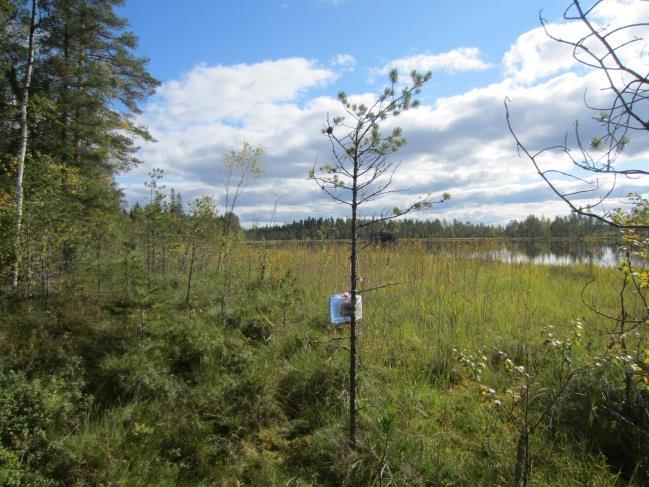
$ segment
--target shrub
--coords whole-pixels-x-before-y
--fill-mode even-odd
[[[288,418],[293,419],[303,419],[315,426],[320,424],[323,413],[331,413],[345,389],[346,377],[346,370],[341,362],[336,362],[331,358],[321,359],[311,353],[304,353],[299,359],[279,380],[277,388],[277,399]]]
[[[47,486],[64,484],[69,466],[69,459],[66,453],[54,439],[59,435],[61,430],[73,430],[79,414],[87,406],[87,402],[78,388],[78,384],[62,376],[55,376],[48,380],[32,379],[27,378],[24,373],[3,370],[0,374],[0,451],[0,485],[12,485]]]
[[[182,391],[183,385],[171,375],[159,352],[154,349],[138,349],[123,355],[111,355],[102,360],[98,374],[96,388],[97,400],[105,406],[131,400],[145,400],[160,397],[174,396]]]
[[[591,448],[604,454],[613,471],[620,472],[625,479],[635,479],[640,485],[646,485],[649,481],[649,460],[647,456],[649,449],[649,390],[645,387],[637,387],[632,383],[627,390],[627,384],[620,380],[624,373],[620,366],[609,362],[602,362],[587,373],[580,376],[568,391],[559,405],[558,418],[558,429],[565,431],[570,435],[588,443]]]

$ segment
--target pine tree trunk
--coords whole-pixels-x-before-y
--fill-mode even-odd
[[[81,165],[82,153],[82,135],[80,129],[82,106],[77,102],[75,106],[74,115],[75,126],[73,139],[74,153],[74,160],[77,165]],[[78,72],[76,83],[78,91],[77,97],[82,100],[85,92],[83,75],[85,64],[85,54],[82,46],[80,46],[79,53],[78,64],[77,68]],[[82,28],[84,23],[82,19]]]
[[[350,445],[352,448],[356,448],[357,412],[356,406],[357,392],[357,368],[356,363],[357,359],[356,342],[356,312],[357,276],[357,187],[358,168],[355,161],[354,167],[352,197],[351,237],[350,276],[351,310],[350,333],[349,394],[349,423]]]
[[[519,435],[517,447],[515,474],[513,484],[514,487],[525,487],[528,485],[529,467],[529,433],[525,431]]]
[[[191,254],[189,266],[187,285],[185,301],[186,304],[189,304],[193,271],[195,256],[195,243],[196,242],[192,241],[191,246]]]
[[[23,213],[23,185],[24,165],[27,146],[28,132],[27,119],[27,115],[29,92],[31,81],[35,49],[36,15],[37,7],[36,0],[32,0],[28,54],[20,108],[20,124],[21,130],[17,164],[16,191],[15,225],[14,246],[15,257],[12,281],[12,286],[15,290],[18,286],[21,259],[21,229]]]
[[[102,271],[101,265],[102,265],[101,240],[99,240],[97,244],[97,286],[96,303],[99,303],[101,299]]]
[[[64,101],[62,109],[62,141],[63,147],[67,147],[69,134],[70,118],[68,109],[69,99],[69,42],[70,38],[68,21],[66,19],[64,30],[63,52],[64,66],[63,84],[62,86],[63,94],[62,98]],[[68,158],[66,151],[64,152],[63,157],[66,162]]]

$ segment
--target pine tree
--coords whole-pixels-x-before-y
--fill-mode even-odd
[[[34,26],[39,30],[34,39],[28,114],[23,118],[21,107],[30,52],[25,19],[29,17],[23,0],[0,0],[0,19],[8,21],[0,29],[0,128],[5,136],[0,139],[0,202],[20,200],[20,190],[12,184],[20,179],[20,165],[14,162],[24,146],[24,204],[16,204],[16,242],[21,234],[18,215],[24,206],[25,218],[50,222],[42,230],[73,235],[87,234],[93,220],[119,213],[120,194],[113,183],[113,175],[138,163],[135,155],[138,140],[153,140],[145,127],[138,126],[134,120],[144,99],[153,92],[158,83],[146,70],[147,59],[133,55],[138,40],[127,30],[127,23],[114,12],[124,2],[120,0],[40,0],[34,3],[40,12]],[[10,262],[20,258],[21,245],[14,251],[8,250],[8,218],[4,209],[0,214],[2,232],[0,266],[6,271]],[[47,191],[47,205],[41,205],[44,187]],[[54,187],[46,183],[53,178],[57,183]],[[53,187],[61,190],[53,194]],[[27,121],[21,125],[21,117]]]
[[[63,160],[83,167],[100,175],[110,176],[116,170],[127,169],[138,162],[133,155],[137,148],[133,138],[152,139],[146,129],[133,123],[133,115],[140,113],[139,104],[152,93],[158,83],[146,70],[147,59],[134,56],[132,52],[137,46],[135,35],[125,30],[128,22],[115,14],[114,8],[123,4],[122,0],[53,0],[55,15],[49,16],[44,27],[47,33],[43,42],[49,77],[46,88],[50,97],[56,104],[56,117],[48,122],[58,140],[49,141],[54,147],[58,147]]]
[[[390,212],[371,219],[361,220],[359,212],[363,206],[395,191],[391,188],[393,175],[399,166],[389,157],[406,143],[401,130],[398,126],[387,134],[382,133],[381,126],[386,120],[397,116],[402,112],[418,106],[418,100],[414,99],[425,82],[431,78],[431,72],[423,74],[413,71],[410,77],[410,84],[399,90],[397,70],[390,72],[390,84],[375,99],[371,104],[357,103],[342,91],[338,95],[345,115],[328,119],[323,132],[331,144],[332,163],[310,171],[309,178],[318,184],[322,191],[335,201],[350,208],[350,286],[351,304],[356,302],[359,280],[358,270],[359,230],[370,225],[399,217],[413,211],[430,207],[434,202],[429,195],[404,208],[395,208]],[[350,316],[349,410],[349,431],[350,445],[356,448],[357,409],[356,405],[357,385],[356,314],[352,305]],[[445,193],[439,203],[451,197]]]

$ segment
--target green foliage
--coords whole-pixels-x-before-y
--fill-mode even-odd
[[[266,279],[259,281],[261,246],[239,243],[233,256],[231,297],[220,325],[220,303],[211,290],[222,276],[214,271],[216,248],[205,246],[208,266],[197,265],[194,296],[190,305],[180,305],[185,289],[171,285],[182,274],[183,249],[169,250],[165,282],[160,272],[152,273],[149,292],[145,275],[146,249],[134,234],[129,263],[129,299],[124,300],[123,242],[105,243],[103,301],[94,305],[94,263],[75,267],[76,288],[57,285],[64,275],[54,277],[48,310],[40,300],[2,301],[5,323],[0,340],[3,370],[24,370],[7,383],[7,390],[32,390],[20,383],[39,384],[37,391],[55,391],[57,401],[40,403],[49,417],[42,461],[10,469],[6,475],[35,475],[67,485],[123,484],[128,485],[267,484],[340,485],[385,485],[391,480],[402,485],[502,483],[512,476],[516,442],[508,421],[476,400],[476,391],[455,364],[451,347],[502,349],[516,364],[527,352],[535,361],[539,384],[551,383],[556,370],[540,351],[562,356],[561,347],[521,348],[519,344],[541,334],[547,322],[562,323],[563,309],[581,301],[580,277],[592,272],[604,288],[614,282],[613,270],[515,265],[453,257],[415,245],[369,248],[359,261],[369,283],[390,278],[408,282],[403,289],[384,288],[367,295],[361,345],[363,349],[358,451],[350,451],[344,434],[347,373],[344,350],[345,329],[332,329],[326,320],[321,300],[345,282],[345,268],[339,264],[337,243],[328,244],[326,250],[286,244],[269,247]],[[542,485],[566,485],[566,477],[602,485],[614,485],[605,460],[624,433],[613,435],[609,447],[594,428],[611,431],[611,417],[597,415],[592,423],[571,422],[571,414],[586,418],[588,399],[580,395],[585,379],[567,389],[552,415],[552,428],[539,430],[532,440],[533,464],[534,481]],[[489,373],[483,377],[500,393],[511,387],[512,378],[501,365],[488,363]],[[139,302],[134,297],[138,286],[150,293],[144,345],[139,336]],[[588,326],[575,361],[601,341]],[[564,336],[571,328],[557,326],[554,337]],[[13,451],[3,453],[9,466],[18,455]],[[630,460],[624,469],[636,467],[638,460]],[[10,407],[13,416],[22,417],[18,408]],[[599,385],[592,381],[593,399]],[[87,408],[92,394],[95,407]]]
[[[17,250],[28,259],[21,259],[22,292],[30,293],[34,278],[34,255],[48,262],[64,245],[69,252],[82,240],[96,237],[98,226],[104,230],[119,214],[119,194],[112,181],[114,174],[135,165],[136,140],[152,140],[145,127],[136,125],[132,117],[139,113],[139,106],[159,83],[146,70],[147,59],[136,57],[133,52],[137,46],[137,39],[126,30],[126,21],[115,13],[121,2],[114,0],[66,2],[37,2],[36,50],[28,108],[28,147],[23,185],[25,197],[21,244]],[[23,8],[25,2],[1,2],[0,7],[0,83],[0,131],[5,135],[0,140],[0,278],[5,282],[9,276],[9,268],[16,259],[13,247],[13,217],[19,138],[18,108],[27,55],[26,49],[29,30],[29,11]],[[47,281],[55,273],[46,267]]]
[[[223,155],[222,161],[225,179],[225,196],[224,200],[225,214],[225,220],[223,230],[223,238],[228,241],[232,232],[236,236],[236,225],[233,224],[236,218],[235,213],[237,202],[244,188],[252,181],[258,180],[262,176],[263,172],[261,164],[261,159],[264,153],[264,148],[261,146],[254,146],[245,141],[240,150],[233,150]]]
[[[396,238],[527,238],[618,237],[619,233],[600,221],[576,215],[558,216],[551,220],[530,215],[522,221],[514,220],[505,225],[490,225],[452,220],[416,220],[405,218],[381,222],[378,226],[382,232],[389,233]],[[310,217],[304,220],[264,227],[253,227],[245,232],[248,238],[254,240],[287,240],[294,239],[301,240],[344,239],[350,234],[350,220],[341,218]],[[415,210],[424,210],[430,205],[425,201],[414,201]],[[451,195],[442,195],[442,199],[448,200]],[[363,224],[372,221],[360,219]],[[395,207],[395,209],[399,215],[400,209]],[[369,230],[361,235],[369,234]]]
[[[488,356],[456,351],[459,362],[464,365],[479,384],[479,396],[490,403],[516,431],[517,438],[517,449],[514,461],[514,473],[511,480],[513,485],[528,485],[532,476],[532,440],[538,429],[547,427],[548,419],[554,416],[558,403],[563,397],[572,380],[578,372],[574,368],[574,349],[580,347],[583,328],[581,322],[574,322],[571,332],[567,337],[557,338],[553,327],[546,330],[545,351],[539,350],[532,359],[527,351],[524,364],[517,363],[505,352],[499,350],[491,355],[491,367],[500,369],[501,374],[493,374],[501,384],[493,387],[484,383],[483,377],[489,371]]]
[[[649,439],[645,433],[649,427],[646,405],[649,398],[646,389],[635,389],[629,396],[625,392],[625,367],[618,363],[598,361],[596,366],[589,369],[578,377],[569,387],[563,400],[558,403],[555,428],[568,436],[571,441],[582,441],[594,450],[602,453],[606,458],[613,471],[619,471],[624,478],[629,479],[640,485],[646,483],[649,473],[646,452],[649,447]]]
[[[240,177],[255,179],[259,178],[263,174],[263,170],[261,166],[261,158],[265,152],[262,146],[254,146],[247,142],[244,142],[240,150],[232,150],[223,155],[223,163],[226,175],[230,174],[235,178]],[[244,180],[242,184],[246,182]]]
[[[647,483],[649,353],[646,342],[649,243],[643,231],[625,231],[627,254],[618,272],[591,266],[545,267],[477,259],[474,245],[452,250],[418,244],[370,248],[358,259],[364,287],[377,289],[365,295],[365,316],[360,336],[359,448],[351,451],[342,433],[348,387],[345,343],[349,329],[328,326],[323,300],[349,283],[341,246],[323,241],[348,237],[351,221],[313,218],[278,228],[254,229],[247,234],[256,238],[312,238],[323,242],[315,246],[273,244],[271,249],[244,242],[235,209],[243,187],[261,176],[262,148],[247,144],[224,155],[225,203],[220,215],[212,198],[197,198],[184,210],[180,194],[165,192],[162,169],[150,172],[149,201],[123,213],[111,176],[133,165],[137,140],[151,140],[145,128],[134,124],[139,105],[157,84],[133,52],[138,42],[115,12],[118,0],[63,2],[40,2],[39,46],[29,107],[30,144],[27,157],[23,277],[20,294],[0,288],[0,485],[497,485],[517,478],[522,436],[529,442],[523,452],[532,458],[531,481],[539,485]],[[360,203],[371,201],[385,192],[380,176],[391,172],[389,156],[406,143],[401,129],[381,131],[384,121],[418,105],[416,96],[431,74],[412,73],[405,88],[394,71],[372,105],[339,93],[343,114],[332,117],[323,130],[343,164],[327,164],[309,174],[337,197],[352,189],[350,166],[366,164],[368,179],[360,184]],[[11,241],[19,85],[25,63],[26,17],[20,2],[0,1],[0,130],[0,249],[0,279],[6,281],[13,256]],[[576,215],[550,220],[533,216],[497,228],[460,222],[389,220],[412,210],[424,210],[432,203],[428,195],[381,218],[356,220],[361,227],[381,222],[381,233],[398,237],[467,236],[547,237],[606,234],[604,226]],[[612,218],[621,226],[647,225],[648,199],[632,195],[629,211],[616,211]],[[497,352],[460,355],[471,376],[456,363],[452,348]],[[605,338],[594,330],[610,324],[609,316],[620,317]],[[607,292],[619,280],[624,285],[615,297]],[[404,282],[402,288],[380,287],[386,281]],[[617,152],[630,142],[623,137],[616,141]],[[579,333],[569,319],[588,324]],[[587,278],[594,281],[585,291],[581,284]],[[534,342],[543,331],[545,343]]]
[[[279,378],[277,389],[278,400],[288,418],[293,420],[298,419],[305,421],[312,428],[322,425],[324,419],[331,413],[332,409],[343,406],[338,399],[344,389],[346,368],[343,362],[324,359],[308,352],[304,352],[301,356],[295,357],[291,368],[286,374]]]
[[[108,356],[102,360],[97,380],[101,384],[98,390],[98,397],[111,402],[127,402],[133,400],[148,400],[159,397],[166,397],[173,396],[182,392],[182,385],[171,376],[164,366],[163,358],[154,350],[141,351],[137,350],[129,353],[117,356]]]
[[[381,125],[386,120],[398,116],[401,112],[418,107],[418,101],[414,98],[420,93],[422,86],[433,77],[430,72],[424,73],[412,72],[408,83],[400,86],[397,70],[391,70],[389,77],[389,85],[367,105],[349,98],[343,90],[338,93],[338,98],[345,113],[327,119],[326,127],[321,131],[329,140],[332,152],[332,164],[323,165],[317,172],[313,167],[309,174],[309,179],[313,180],[326,194],[336,201],[350,206],[352,215],[351,220],[355,223],[357,216],[357,207],[378,199],[387,192],[391,184],[391,177],[384,180],[380,176],[391,175],[396,167],[394,162],[390,161],[390,156],[401,148],[406,142],[401,128],[396,127],[387,133],[383,133]],[[428,196],[403,209],[395,209],[392,214],[383,216],[380,220],[385,220],[397,217],[415,210],[420,210],[433,204],[433,200]]]
[[[61,435],[73,431],[79,415],[86,405],[82,395],[74,382],[68,382],[69,378],[62,375],[55,375],[47,379],[29,378],[23,373],[6,370],[0,370],[0,453],[0,484],[10,486],[47,486],[64,485],[70,463],[69,455],[60,442]]]

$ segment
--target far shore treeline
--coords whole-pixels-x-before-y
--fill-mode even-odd
[[[570,238],[593,237],[618,237],[619,231],[595,219],[577,215],[557,216],[553,219],[530,215],[523,220],[513,220],[504,225],[496,224],[492,225],[455,220],[450,221],[437,219],[431,220],[422,220],[404,219],[388,221],[377,227],[372,227],[372,233],[364,237],[383,243],[389,243],[398,239],[427,238]],[[253,227],[245,232],[248,240],[328,240],[349,238],[349,220],[340,218],[309,218],[289,223],[260,227]]]

